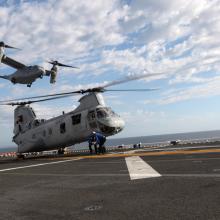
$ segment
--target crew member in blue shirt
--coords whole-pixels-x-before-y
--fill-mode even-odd
[[[89,144],[90,155],[91,153],[92,155],[92,145],[94,145],[96,155],[99,151],[99,153],[104,153],[106,152],[106,148],[105,148],[104,144],[106,140],[106,138],[103,134],[96,132],[92,132],[92,134],[90,136],[88,140]],[[99,145],[98,151],[97,149],[97,145]]]

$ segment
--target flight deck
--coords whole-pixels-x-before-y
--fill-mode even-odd
[[[11,159],[0,159],[0,219],[106,219],[177,219],[220,219],[220,146],[204,146],[193,148],[188,145],[179,149],[162,148],[164,150],[152,149],[141,149],[118,152],[110,152],[104,155],[82,155],[55,157],[38,157],[30,159],[21,160]]]

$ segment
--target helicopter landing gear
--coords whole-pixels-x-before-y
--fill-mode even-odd
[[[58,155],[63,155],[65,151],[64,152],[64,148],[59,148],[58,151]]]
[[[99,153],[102,154],[100,153],[105,154],[106,152],[106,147],[104,146],[99,146]]]
[[[43,74],[42,73],[39,77],[41,80],[43,78]]]
[[[19,154],[19,153],[15,156],[17,156],[17,159],[25,159],[25,156],[23,154]]]
[[[16,80],[13,76],[11,79],[11,82],[14,84],[16,84]]]
[[[28,84],[27,83],[27,87],[31,87],[32,83]]]

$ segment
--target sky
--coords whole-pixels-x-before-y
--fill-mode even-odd
[[[6,55],[27,65],[40,65],[47,69],[52,67],[45,61],[55,59],[67,64],[77,66],[81,69],[74,69],[60,68],[56,84],[50,85],[48,76],[37,80],[30,89],[23,85],[14,85],[4,79],[0,79],[0,100],[52,93],[69,91],[101,85],[107,82],[125,77],[131,74],[161,73],[161,75],[115,86],[111,89],[159,88],[159,90],[141,93],[107,93],[103,94],[107,104],[125,120],[126,126],[122,132],[114,136],[114,138],[133,136],[139,136],[220,129],[219,99],[220,91],[220,61],[219,57],[220,53],[220,0],[171,0],[167,1],[159,0],[97,0],[92,2],[85,0],[78,1],[74,0],[0,0],[0,40],[22,50],[5,50]],[[73,110],[78,104],[79,96],[66,99],[40,103],[32,105],[38,117],[47,119],[60,114],[63,110],[67,112]],[[13,107],[7,106],[0,106],[0,147],[13,146],[12,140],[13,132]],[[0,75],[7,75],[15,71],[1,63],[0,68]]]

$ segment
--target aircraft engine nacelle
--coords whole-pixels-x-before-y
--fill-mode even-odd
[[[51,71],[50,79],[50,83],[53,84],[56,82],[57,72],[53,71]]]
[[[4,48],[2,47],[0,47],[0,64],[2,60],[2,58],[4,55]]]
[[[51,68],[50,75],[50,83],[53,84],[57,81],[56,80],[58,69],[56,65],[55,65]]]

